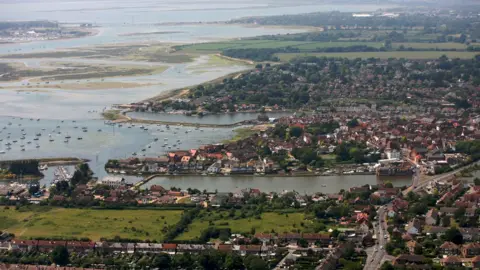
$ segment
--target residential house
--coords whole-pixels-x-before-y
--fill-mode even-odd
[[[439,214],[442,215],[448,216],[450,217],[454,216],[455,212],[459,209],[451,207],[450,207],[441,207],[439,211]]]
[[[227,244],[220,244],[217,246],[217,250],[223,252],[232,252],[233,248],[233,245]]]
[[[462,234],[464,242],[465,241],[478,241],[480,238],[480,228],[477,228],[474,227],[470,228],[459,228],[459,230]]]
[[[177,254],[180,253],[198,253],[210,249],[214,247],[211,245],[193,244],[178,244],[177,247]]]
[[[274,236],[272,234],[264,233],[256,233],[254,237],[258,239],[263,243],[266,244],[270,242],[274,239]]]
[[[279,234],[278,236],[278,240],[286,242],[291,242],[289,243],[295,244],[302,238],[300,233],[286,233],[284,234]]]
[[[163,245],[158,243],[137,243],[135,247],[135,252],[144,253],[159,253],[163,251]]]
[[[464,257],[472,257],[480,255],[480,243],[471,243],[467,244],[464,244],[461,249],[461,252]]]
[[[421,245],[417,242],[413,240],[412,240],[408,242],[407,241],[406,245],[408,249],[410,254],[415,254],[415,249],[421,248]]]
[[[445,255],[456,255],[460,254],[460,250],[459,246],[451,242],[444,242],[439,248],[439,250],[440,254]]]
[[[455,256],[448,256],[448,257],[441,259],[440,262],[441,266],[446,267],[462,267],[462,261],[459,257]]]
[[[82,253],[93,251],[95,248],[95,242],[81,241],[68,241],[66,245],[69,252]]]
[[[38,240],[25,240],[15,239],[11,241],[11,246],[13,250],[20,250],[24,252],[29,251],[36,250],[37,248],[37,246]]]
[[[63,241],[47,240],[39,240],[37,244],[37,249],[41,252],[48,253],[52,251],[58,246],[62,246],[66,247],[67,241]]]
[[[427,213],[425,219],[425,224],[428,225],[436,225],[437,220],[439,215],[438,212],[439,211],[435,208],[431,208]]]
[[[416,235],[420,234],[422,227],[422,222],[421,220],[417,218],[413,218],[408,224],[407,227],[407,231],[409,234]]]
[[[176,254],[177,244],[173,244],[165,243],[162,245],[162,252],[172,255]]]
[[[424,233],[426,233],[426,235],[430,235],[434,234],[438,236],[440,236],[444,235],[447,230],[449,229],[448,227],[432,226],[426,226],[424,229]]]
[[[405,254],[401,254],[394,259],[392,264],[395,266],[399,266],[412,265],[422,266],[425,265],[426,259],[424,256],[420,255]]]
[[[109,243],[107,248],[115,253],[127,253],[128,249],[127,248],[127,244],[125,243],[115,242],[113,243]]]
[[[308,233],[303,233],[301,237],[309,242],[309,244],[316,244],[322,246],[328,246],[331,242],[332,241],[330,235],[328,234]]]

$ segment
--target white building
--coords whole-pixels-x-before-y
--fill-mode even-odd
[[[121,186],[125,185],[125,179],[121,177],[113,176],[105,176],[100,182],[99,184],[104,185],[106,185],[112,188],[117,188]]]

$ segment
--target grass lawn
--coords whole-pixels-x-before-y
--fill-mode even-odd
[[[128,238],[158,240],[162,240],[163,236],[162,229],[167,226],[177,224],[183,211],[161,210],[105,210],[75,209],[40,207],[31,207],[28,209],[17,211],[12,207],[9,209],[0,208],[0,230],[5,230],[21,238],[38,237],[72,237],[79,238],[86,237],[92,240],[98,240],[103,237],[108,238],[112,238],[118,235],[123,238]]]
[[[202,231],[209,227],[209,221],[213,221],[213,226],[219,228],[230,228],[233,233],[249,233],[253,227],[256,232],[270,232],[273,230],[278,233],[291,232],[298,229],[302,230],[304,227],[301,226],[302,221],[306,227],[312,222],[304,219],[305,215],[302,213],[288,213],[288,218],[285,214],[273,213],[263,213],[260,219],[251,218],[235,219],[228,217],[228,212],[223,212],[221,217],[219,213],[213,212],[209,212],[203,211],[203,217],[197,219],[189,226],[187,231],[180,235],[176,240],[189,240],[198,237]]]
[[[281,61],[288,61],[296,57],[301,56],[333,57],[338,58],[347,58],[351,59],[360,58],[378,58],[382,59],[395,58],[418,59],[436,59],[444,55],[450,58],[454,58],[469,59],[480,53],[476,52],[468,52],[446,51],[411,51],[413,52],[405,51],[393,51],[391,52],[363,52],[341,53],[283,53],[277,54]]]

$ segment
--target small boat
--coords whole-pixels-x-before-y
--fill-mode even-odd
[[[167,139],[169,138],[164,138],[165,141],[169,140]]]
[[[7,147],[6,150],[11,150],[11,147]]]
[[[146,151],[145,147],[143,150],[142,148],[142,151]]]
[[[15,143],[18,141],[16,140],[11,141],[14,143]]]
[[[124,171],[120,171],[120,174],[126,174],[126,172]]]
[[[4,144],[7,146],[10,146],[12,144],[8,142]]]
[[[23,136],[19,139],[24,140],[26,138]]]
[[[41,166],[38,168],[42,171],[47,170],[48,169],[48,165],[46,164]]]
[[[25,151],[25,148],[22,148],[21,151]]]
[[[41,136],[41,133],[36,133],[37,138],[38,137]]]
[[[52,138],[51,137],[49,141],[52,142],[55,140]]]
[[[68,135],[64,137],[67,139],[70,139],[72,137]]]
[[[88,132],[88,130],[86,129],[84,129],[83,132]]]
[[[40,144],[39,146],[37,143],[36,148],[40,148]]]
[[[36,137],[32,140],[38,141],[39,139],[40,138]]]
[[[136,156],[138,154],[135,152],[131,154],[133,155],[131,156]]]
[[[43,128],[42,127],[42,131],[45,131],[47,129]]]
[[[100,132],[103,130],[99,129],[96,131]]]
[[[320,185],[323,187],[326,187],[326,185],[324,184]]]
[[[31,141],[28,141],[27,144],[31,144]]]
[[[155,142],[158,141],[158,138],[155,138],[154,140]]]
[[[68,143],[70,141],[67,139],[63,141],[65,142],[63,143]]]
[[[78,137],[77,140],[82,140],[83,138],[82,137]]]
[[[150,144],[148,147],[149,148],[151,148]]]
[[[78,126],[75,126],[74,129],[78,129]]]
[[[5,154],[7,152],[4,150],[0,150],[0,154]]]
[[[60,126],[56,126],[56,128],[60,128]]]

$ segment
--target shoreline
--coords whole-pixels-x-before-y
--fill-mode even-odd
[[[88,34],[81,36],[69,37],[65,37],[54,39],[36,40],[16,41],[0,41],[0,47],[3,45],[7,45],[24,44],[28,43],[41,42],[58,41],[65,40],[78,39],[88,37],[95,36],[101,33],[101,30],[100,30],[93,28],[89,28],[89,30],[82,32],[88,33]],[[67,28],[73,30],[78,30],[78,28]],[[82,28],[80,29],[84,30],[86,29]]]

